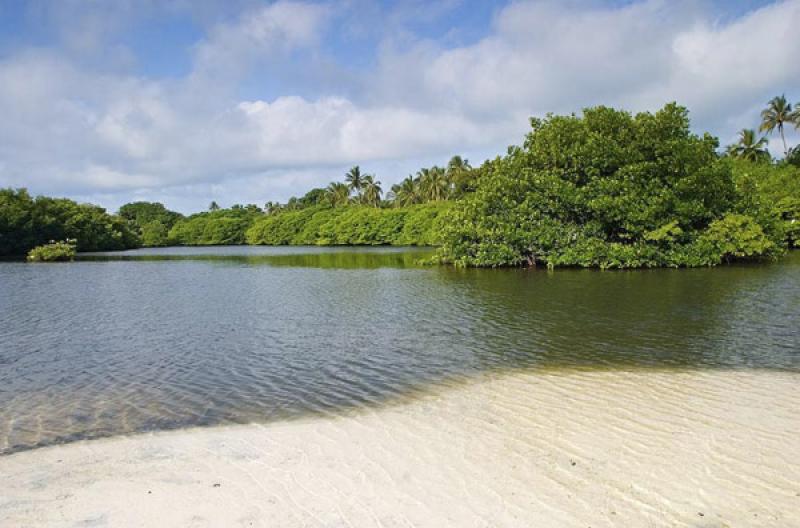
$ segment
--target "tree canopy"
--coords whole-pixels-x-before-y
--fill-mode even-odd
[[[716,154],[717,140],[709,135],[698,136],[690,132],[687,109],[671,103],[658,112],[633,114],[601,106],[584,110],[583,115],[555,116],[531,120],[532,129],[522,146],[510,148],[508,154],[486,163],[474,192],[457,202],[445,222],[441,260],[469,266],[537,265],[614,268],[712,265],[730,259],[767,257],[780,252],[784,235],[777,222],[766,221],[773,214],[751,203],[748,210],[734,181],[729,163]]]
[[[78,251],[120,250],[135,247],[139,244],[138,238],[125,219],[118,216],[108,214],[104,208],[87,204],[80,204],[68,199],[38,196],[33,198],[25,189],[0,189],[0,255],[25,255],[33,248],[54,241],[75,239]]]

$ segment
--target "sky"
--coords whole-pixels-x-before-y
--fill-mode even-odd
[[[669,0],[615,1],[364,0],[294,1],[218,0],[0,0],[0,187],[27,187],[31,192],[98,204],[112,211],[132,200],[158,201],[182,213],[205,210],[212,199],[223,206],[281,201],[341,178],[352,164],[376,175],[385,189],[424,166],[442,164],[458,153],[476,165],[523,141],[531,116],[576,112],[600,103],[633,111],[656,110],[671,100],[688,107],[695,132],[711,131],[723,145],[733,142],[740,128],[757,128],[760,111],[771,97],[785,93],[791,103],[800,103],[800,1]],[[775,155],[782,153],[779,136],[772,135],[769,146]],[[800,142],[800,136],[792,128],[786,137],[792,145]]]

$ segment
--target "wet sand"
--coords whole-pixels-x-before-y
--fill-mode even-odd
[[[617,371],[502,375],[430,392],[413,400],[339,417],[179,431],[73,443],[0,457],[0,527],[81,526],[427,527],[681,527],[800,527],[800,374],[763,371],[706,371],[691,372]]]

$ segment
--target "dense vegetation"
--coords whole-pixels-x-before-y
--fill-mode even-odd
[[[162,203],[142,202],[134,202],[122,206],[119,210],[119,216],[127,220],[132,228],[138,235],[143,246],[149,247],[169,245],[170,241],[168,236],[169,230],[184,216],[179,213],[168,210]]]
[[[169,243],[183,245],[233,245],[245,243],[245,232],[256,219],[264,214],[257,206],[246,206],[237,205],[227,209],[214,208],[207,212],[199,213],[180,219],[173,225],[168,234]]]
[[[0,256],[14,255],[19,256],[27,254],[32,248],[48,243],[53,240],[76,239],[78,251],[115,250],[137,247],[139,240],[125,220],[118,216],[110,215],[103,208],[86,204],[79,204],[71,200],[43,197],[33,197],[24,189],[0,189]]]
[[[507,155],[488,162],[480,170],[475,191],[456,203],[445,222],[441,252],[442,261],[471,266],[537,265],[614,268],[712,265],[736,259],[763,258],[779,254],[785,246],[786,232],[780,213],[766,198],[745,191],[746,180],[768,177],[740,175],[741,185],[736,184],[731,160],[718,156],[716,139],[706,134],[701,137],[690,133],[688,111],[672,103],[655,114],[645,113],[634,115],[604,107],[586,109],[582,116],[552,116],[531,120],[532,130],[521,147],[510,148]]]
[[[47,244],[31,249],[27,256],[27,260],[31,262],[44,262],[67,261],[73,260],[77,252],[76,247],[77,240],[69,239],[64,241],[53,241]]]
[[[800,247],[800,167],[789,163],[776,164],[768,163],[754,163],[743,160],[734,159],[730,161],[734,179],[741,196],[747,207],[770,212],[778,217],[781,223],[787,245],[794,248]],[[747,204],[747,202],[755,202],[755,204]]]
[[[719,153],[716,138],[691,134],[687,110],[673,103],[656,113],[631,114],[605,107],[588,108],[582,115],[555,116],[531,120],[532,129],[521,146],[509,147],[508,152],[475,168],[458,155],[442,167],[423,168],[391,187],[385,197],[379,180],[356,165],[342,179],[287,201],[223,208],[213,201],[207,211],[185,217],[157,203],[136,202],[123,205],[115,217],[101,208],[64,199],[32,197],[24,190],[0,189],[0,255],[20,255],[51,240],[76,239],[78,251],[125,249],[139,246],[249,244],[292,245],[439,245],[439,260],[466,266],[501,266],[534,265],[615,268],[666,266],[706,266],[734,260],[771,258],[800,243],[800,145],[790,149],[783,130],[789,125],[800,126],[800,111],[782,96],[773,98],[761,114],[760,133],[779,133],[785,157],[774,161],[767,147],[769,140],[752,129],[741,130],[738,142]]]
[[[442,230],[441,217],[450,204],[443,202],[394,208],[381,208],[359,205],[335,208],[320,206],[270,215],[257,220],[246,232],[246,241],[250,244],[285,245],[302,245],[306,244],[325,245],[435,245]]]
[[[467,161],[457,156],[452,158],[447,168],[435,167],[421,169],[416,176],[410,176],[400,184],[393,186],[388,199],[384,199],[380,181],[376,180],[374,175],[363,173],[357,165],[345,173],[345,182],[332,182],[325,188],[313,189],[301,197],[292,197],[285,203],[267,202],[262,210],[254,204],[223,209],[213,201],[208,211],[179,219],[168,233],[168,243],[191,245],[241,244],[282,245],[436,245],[442,229],[440,218],[449,207],[450,200],[464,193],[468,186],[467,175],[471,169]]]

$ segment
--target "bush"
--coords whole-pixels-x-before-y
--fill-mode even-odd
[[[31,262],[44,262],[67,261],[72,261],[76,254],[76,247],[77,241],[73,239],[69,239],[64,241],[51,241],[50,243],[36,247],[29,251],[26,259]]]
[[[71,200],[43,197],[31,197],[25,189],[0,189],[0,255],[25,255],[33,248],[53,240],[77,239],[77,251],[119,250],[135,247],[139,244],[137,235],[130,227],[127,221],[118,216],[110,215],[103,208],[88,204],[79,204]]]
[[[294,211],[283,211],[256,220],[246,233],[246,239],[248,244],[280,245],[435,245],[440,229],[439,219],[449,206],[445,202],[397,208],[379,208],[357,205],[333,208],[320,206]]]
[[[733,259],[759,258],[779,253],[785,236],[774,210],[758,201],[746,201],[734,180],[731,165],[717,156],[718,141],[707,134],[701,137],[691,133],[686,109],[670,103],[657,113],[631,114],[604,107],[586,109],[582,116],[549,116],[543,120],[534,119],[523,146],[510,148],[507,155],[484,164],[474,192],[457,202],[444,220],[440,258],[444,261],[466,266],[534,265],[615,268],[710,265]]]
[[[237,245],[246,243],[245,233],[255,220],[263,216],[260,211],[241,207],[229,208],[195,214],[188,217],[179,219],[169,231],[168,238],[169,242],[181,245]]]
[[[789,247],[800,247],[800,168],[785,163],[777,164],[761,164],[738,160],[730,160],[733,176],[742,198],[741,210],[746,214],[760,214],[759,223],[773,223],[772,231],[781,230],[784,238]]]

